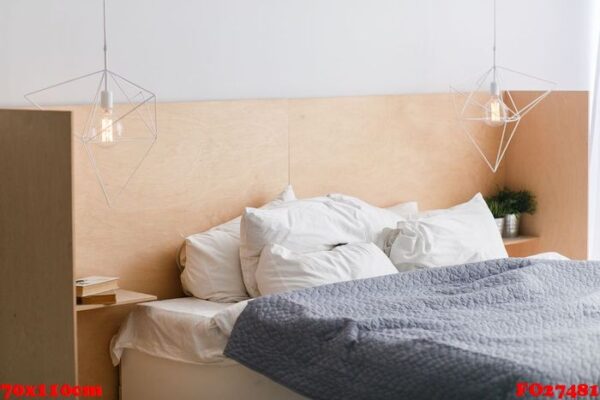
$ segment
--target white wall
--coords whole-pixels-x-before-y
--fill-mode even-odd
[[[108,0],[109,14],[110,68],[155,92],[161,101],[240,98],[325,96],[447,91],[450,83],[460,82],[486,69],[491,61],[491,0],[120,0]],[[0,0],[0,106],[23,104],[22,94],[59,81],[101,68],[101,0]],[[498,0],[498,63],[556,81],[560,90],[586,90],[590,88],[591,42],[593,0]],[[71,97],[64,102],[82,101]]]

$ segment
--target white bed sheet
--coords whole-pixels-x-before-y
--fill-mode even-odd
[[[214,321],[213,316],[222,311],[237,304],[218,303],[198,299],[191,297],[187,297],[140,304],[132,311],[118,332],[111,341],[110,352],[114,366],[118,364],[125,349],[133,349],[153,356],[182,362],[198,364],[207,364],[223,362],[234,362],[226,358],[223,354],[228,338]],[[233,321],[221,317],[224,325],[228,325],[230,331],[239,313],[235,313]]]
[[[133,349],[157,357],[191,364],[214,364],[218,363],[231,364],[236,363],[223,355],[227,342],[237,318],[244,309],[249,300],[236,303],[220,303],[203,300],[192,297],[187,297],[140,304],[134,309],[111,342],[110,351],[113,364],[118,365],[125,349]],[[558,253],[548,252],[526,257],[540,259],[569,259]]]

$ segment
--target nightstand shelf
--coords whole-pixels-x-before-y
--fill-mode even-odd
[[[506,247],[514,245],[522,244],[535,241],[539,239],[539,237],[535,236],[516,236],[518,237],[510,238],[503,238],[503,242],[505,246]]]
[[[76,305],[75,308],[77,312],[110,307],[121,305],[138,303],[157,300],[156,296],[148,294],[120,289],[116,290],[117,299],[115,304],[105,305],[100,304],[88,305]]]

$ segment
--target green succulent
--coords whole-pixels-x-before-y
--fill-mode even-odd
[[[501,218],[505,216],[506,214],[504,206],[502,202],[497,199],[493,198],[485,198],[486,202],[490,210],[494,217],[495,218]]]
[[[537,202],[535,197],[531,192],[526,190],[514,191],[506,187],[500,189],[497,194],[486,199],[489,207],[491,203],[498,204],[500,205],[494,205],[495,209],[503,215],[512,214],[523,214],[521,213],[535,214],[537,207]],[[496,215],[492,209],[492,212],[496,218]]]
[[[525,190],[514,192],[512,199],[514,212],[519,214],[522,213],[534,214],[537,209],[537,202],[535,197],[530,191]]]

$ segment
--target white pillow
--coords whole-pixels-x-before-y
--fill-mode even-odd
[[[372,205],[358,198],[352,196],[336,193],[332,193],[325,196],[338,201],[343,202],[368,210],[376,209],[377,210],[385,210],[390,211],[399,216],[404,217],[408,217],[419,213],[418,204],[416,201],[407,202],[399,203],[389,207],[383,209]]]
[[[401,203],[385,208],[390,211],[391,211],[400,216],[404,217],[408,217],[419,213],[418,203],[414,201],[410,202]]]
[[[382,232],[385,227],[395,227],[396,222],[402,218],[390,211],[369,205],[361,200],[348,196],[335,194],[327,196],[293,201],[268,210],[247,208],[242,216],[240,254],[243,278],[248,293],[254,298],[260,295],[256,282],[255,275],[261,251],[268,244],[279,244],[292,251],[301,253],[330,250],[336,245],[357,242],[367,242],[382,243]]]
[[[395,266],[401,271],[419,268],[452,265],[507,257],[507,253],[493,217],[482,196],[479,192],[470,201],[448,209],[439,211],[432,214],[415,216],[407,220],[398,221],[398,234],[391,247],[390,257]]]
[[[525,257],[525,258],[529,259],[550,260],[569,260],[571,259],[557,252],[542,252],[544,253],[540,253]]]
[[[240,249],[240,226],[241,216],[202,233],[191,235],[186,238],[186,260],[185,267],[181,275],[181,280],[184,291],[198,298],[218,302],[236,302],[249,298],[242,279],[239,255]],[[292,187],[288,186],[276,199],[264,206],[266,208],[275,206],[296,199]]]
[[[347,245],[339,246],[331,250],[300,254],[291,251],[282,246],[275,244],[267,246],[262,250],[256,274],[256,278],[259,290],[262,295],[274,294],[298,289],[351,280],[368,278],[396,273],[398,272],[387,256],[375,245],[371,243],[352,243]]]

